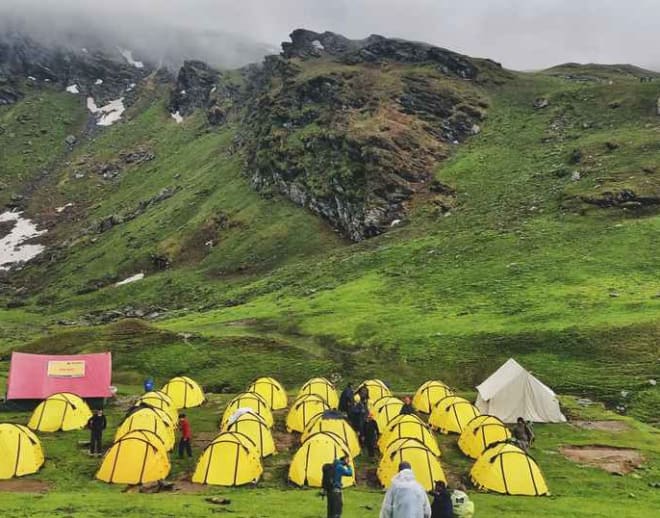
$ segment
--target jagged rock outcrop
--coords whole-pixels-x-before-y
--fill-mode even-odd
[[[198,61],[186,61],[179,71],[177,77],[176,84],[172,92],[168,108],[171,113],[177,113],[182,116],[189,116],[197,109],[205,110],[210,124],[218,125],[224,122],[228,113],[232,107],[233,101],[239,94],[239,87],[233,83],[230,78],[205,63]]]
[[[263,193],[278,192],[320,215],[352,240],[358,241],[381,233],[395,221],[405,217],[410,200],[415,193],[428,190],[434,167],[449,155],[451,147],[479,132],[489,103],[477,86],[481,71],[487,70],[489,78],[497,74],[507,77],[498,64],[485,60],[476,60],[430,45],[372,36],[364,40],[351,40],[336,34],[298,30],[291,34],[291,43],[284,43],[282,55],[268,57],[261,68],[249,70],[248,97],[242,137],[246,158],[246,170],[254,186]],[[317,59],[324,66],[314,66]]]
[[[47,46],[37,42],[25,35],[16,33],[0,34],[0,104],[12,104],[23,96],[27,87],[44,86],[61,89],[75,86],[75,91],[82,96],[92,96],[100,104],[124,96],[130,96],[137,83],[154,70],[149,64],[127,59],[126,51],[118,49],[69,48],[61,46]]]

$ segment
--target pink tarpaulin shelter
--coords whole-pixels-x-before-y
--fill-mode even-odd
[[[73,355],[49,355],[31,354],[14,352],[12,354],[7,389],[7,399],[44,399],[55,393],[62,392],[69,392],[84,398],[103,398],[112,396],[111,385],[112,364],[111,353],[104,353]]]

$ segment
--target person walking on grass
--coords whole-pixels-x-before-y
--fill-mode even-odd
[[[188,457],[192,457],[192,452],[191,443],[192,435],[191,426],[185,414],[181,414],[179,417],[179,428],[181,436],[178,445],[178,454],[179,458],[183,458],[184,450],[187,452]]]
[[[368,413],[364,428],[364,442],[368,452],[369,458],[374,458],[379,434],[378,424],[374,418],[374,414],[371,412]]]
[[[350,465],[350,459],[347,454],[343,457],[335,460],[332,465],[328,464],[329,469],[326,472],[326,466],[324,466],[323,488],[327,498],[327,518],[341,518],[343,510],[343,496],[342,492],[343,486],[342,477],[349,477],[353,475],[353,471]]]
[[[428,498],[423,488],[416,480],[412,471],[410,463],[404,461],[399,464],[399,473],[393,477],[391,485],[386,494],[381,509],[380,518],[431,518],[431,509]]]
[[[107,426],[107,420],[103,413],[103,409],[99,409],[88,419],[87,426],[91,433],[90,448],[90,456],[102,456],[102,438],[103,432]]]

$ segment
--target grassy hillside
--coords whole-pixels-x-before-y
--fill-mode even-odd
[[[86,133],[72,151],[55,162],[48,177],[29,197],[28,213],[49,222],[52,247],[12,282],[14,287],[27,286],[33,295],[13,295],[5,289],[7,302],[25,307],[2,313],[5,350],[39,339],[27,349],[48,350],[51,343],[74,349],[123,348],[123,342],[99,338],[114,330],[79,326],[106,322],[99,315],[127,307],[160,316],[130,332],[145,346],[153,326],[168,331],[198,335],[194,348],[172,333],[161,347],[137,348],[153,374],[166,376],[175,370],[164,357],[189,356],[209,367],[209,375],[199,374],[206,384],[218,383],[218,368],[231,357],[234,364],[254,365],[244,347],[258,352],[261,342],[295,350],[318,363],[318,373],[334,372],[344,377],[380,375],[412,389],[418,376],[441,376],[457,386],[471,387],[509,356],[515,356],[556,389],[626,404],[636,414],[657,423],[657,390],[647,382],[658,377],[657,349],[660,283],[657,276],[658,212],[658,119],[654,111],[659,86],[612,72],[612,80],[579,81],[541,74],[519,74],[503,84],[478,87],[490,107],[480,133],[454,149],[451,158],[438,166],[434,176],[457,192],[454,206],[448,210],[440,194],[417,195],[407,218],[384,235],[350,246],[318,219],[281,198],[256,195],[242,172],[242,158],[232,142],[239,121],[212,130],[196,115],[178,126],[164,111],[166,93],[157,83],[147,84],[122,123],[101,132]],[[260,355],[257,361],[281,366],[296,365],[289,353]],[[69,109],[74,95],[49,93],[48,100],[61,110]],[[148,275],[143,281],[117,288],[112,283],[141,271]],[[302,375],[293,367],[284,382],[302,382]],[[221,382],[233,387],[243,383],[229,372]],[[134,370],[118,364],[117,375],[120,379]],[[98,228],[109,217],[118,222],[102,232]],[[125,163],[123,156],[138,154],[138,163]],[[533,107],[538,98],[547,99],[547,108]],[[53,209],[68,203],[74,204],[59,215]],[[103,178],[103,170],[119,171],[115,177]],[[635,194],[617,202],[619,192]],[[69,331],[56,322],[75,323]],[[150,153],[154,158],[140,162],[139,157]],[[632,394],[621,400],[622,389]]]

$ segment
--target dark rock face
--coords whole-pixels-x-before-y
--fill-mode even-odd
[[[497,64],[473,62],[470,58],[428,45],[374,36],[356,42],[335,34],[298,30],[291,35],[292,42],[283,44],[282,56],[269,56],[260,68],[247,70],[248,88],[242,137],[247,172],[254,186],[263,193],[277,192],[320,215],[350,239],[358,241],[380,234],[394,222],[405,217],[412,196],[419,192],[428,192],[435,165],[447,157],[452,146],[479,132],[487,103],[470,80],[479,80],[480,65],[499,70]],[[443,191],[443,208],[452,206],[453,189]],[[324,64],[315,68],[314,59]]]
[[[191,115],[196,109],[202,109],[206,111],[208,120],[211,125],[218,125],[224,122],[233,104],[234,99],[239,95],[239,88],[228,77],[204,63],[197,61],[186,61],[178,73],[175,87],[172,92],[168,108],[171,113],[178,113],[183,116]]]
[[[68,86],[77,85],[80,96],[93,96],[99,105],[129,94],[138,82],[152,72],[153,68],[144,63],[141,69],[129,63],[118,50],[110,51],[98,49],[76,49],[61,47],[47,47],[36,42],[24,35],[12,33],[0,35],[0,104],[10,104],[20,99],[26,82],[31,86],[49,86],[62,89]]]
[[[385,60],[408,64],[431,63],[437,65],[442,73],[468,79],[475,79],[478,74],[478,69],[469,58],[453,52],[424,43],[388,38],[377,35],[372,35],[363,40],[352,40],[331,32],[318,33],[303,29],[297,29],[290,36],[292,42],[284,42],[282,56],[286,58],[312,58],[326,55],[338,58],[347,63],[355,64],[360,63],[373,63]]]

